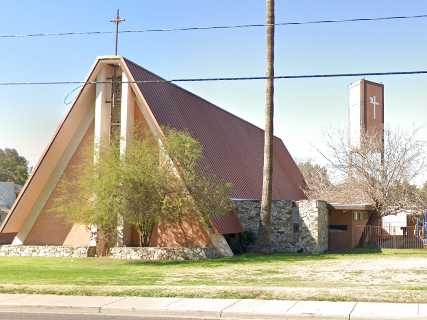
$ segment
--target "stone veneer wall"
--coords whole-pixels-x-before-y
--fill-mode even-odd
[[[175,248],[159,247],[115,247],[110,250],[110,254],[112,258],[128,260],[162,261],[172,261],[195,260],[200,260],[219,257],[217,250],[210,248],[189,248],[179,247]]]
[[[300,243],[303,247],[308,248],[308,252],[318,253],[323,252],[328,250],[328,214],[329,212],[328,205],[325,201],[313,200],[296,201],[299,208],[300,216]]]
[[[0,248],[0,256],[16,256],[51,257],[67,257],[80,258],[88,256],[88,247],[76,247],[54,246],[38,246],[16,245],[2,245]]]
[[[165,260],[173,261],[184,260],[199,260],[219,257],[219,254],[217,250],[212,248],[177,248],[155,247],[115,247],[110,250],[110,254],[111,258],[119,259],[136,260],[156,261]],[[0,256],[16,256],[49,257],[66,257],[81,258],[88,257],[89,247],[83,247],[49,246],[6,245],[2,245],[0,248]]]
[[[273,201],[272,212],[272,238],[274,251],[281,252],[294,252],[301,251],[309,253],[318,253],[328,250],[328,207],[326,202],[313,200],[307,200],[294,202],[299,209],[299,219],[300,231],[295,233],[293,229],[292,212],[292,201],[280,200]],[[110,254],[112,258],[120,259],[153,261],[158,260],[198,260],[219,257],[218,251],[213,248],[177,248],[155,247],[116,247],[111,249]],[[57,257],[88,257],[88,247],[42,246],[26,246],[2,245],[0,249],[0,256],[24,256]],[[234,200],[238,216],[245,230],[257,235],[259,223],[260,200]]]
[[[296,252],[301,251],[309,253],[317,253],[326,251],[328,248],[328,208],[326,202],[313,200],[305,200],[296,202],[285,200],[275,200],[272,205],[272,234],[273,250],[279,252]],[[250,232],[256,235],[258,231],[260,208],[260,200],[234,200],[239,218],[245,230]],[[295,233],[293,229],[292,210],[292,205],[294,202],[299,209],[299,218],[300,231]]]

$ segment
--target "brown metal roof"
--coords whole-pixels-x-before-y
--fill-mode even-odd
[[[15,238],[16,233],[1,233],[0,231],[0,245],[9,245],[13,242],[14,236]]]
[[[224,235],[225,234],[234,234],[243,232],[243,228],[238,218],[236,212],[232,211],[227,214],[220,216],[215,216],[211,218],[211,222],[215,230],[219,233]]]
[[[260,199],[262,186],[263,147],[264,135],[263,130],[192,93],[172,83],[139,83],[138,86],[159,125],[187,131],[195,138],[202,143],[204,152],[203,167],[210,173],[232,184],[231,198],[244,199]],[[300,200],[305,198],[302,188],[304,180],[297,166],[280,138],[274,137],[274,145],[273,200]],[[159,80],[163,79],[129,60],[124,59],[134,79],[138,81]]]

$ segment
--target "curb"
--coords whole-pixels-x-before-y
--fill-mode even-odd
[[[146,319],[236,319],[262,319],[266,320],[281,319],[311,319],[373,320],[427,320],[427,304],[413,304],[354,302],[306,301],[239,299],[203,299],[169,298],[119,297],[71,296],[43,295],[8,295],[2,294],[0,298],[0,315],[9,313],[18,314],[62,314],[120,316],[140,317]]]

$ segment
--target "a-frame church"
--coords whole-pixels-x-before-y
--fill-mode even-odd
[[[95,145],[104,139],[108,139],[113,129],[120,134],[120,149],[125,150],[127,141],[132,138],[132,128],[139,128],[158,139],[162,139],[162,127],[166,126],[179,130],[186,130],[204,146],[203,162],[210,173],[232,184],[230,199],[259,200],[261,196],[264,131],[184,89],[163,79],[138,65],[120,56],[107,56],[97,58],[83,86],[62,123],[57,130],[1,227],[0,233],[11,235],[11,244],[41,245],[89,246],[90,236],[87,226],[71,225],[62,217],[51,212],[51,207],[56,195],[58,182],[65,176],[78,175],[73,169],[85,155],[83,150]],[[302,188],[303,178],[298,168],[281,139],[275,137],[274,142],[274,155],[273,200],[300,200],[305,198]],[[155,229],[151,242],[151,246],[183,247],[209,247],[212,243],[212,236],[206,228],[196,223],[189,223],[180,231],[185,233],[185,237],[175,235],[176,229],[162,226]],[[229,215],[212,222],[216,235],[242,232],[242,228],[236,215]],[[120,83],[119,96],[111,100],[112,79]],[[127,238],[124,245],[133,245],[132,232]],[[112,112],[111,104],[119,101],[119,110]]]

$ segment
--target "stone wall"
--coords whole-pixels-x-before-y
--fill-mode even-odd
[[[330,207],[328,203],[324,201],[317,201],[319,210],[320,210],[318,230],[319,234],[319,240],[318,244],[320,251],[327,251],[329,247],[329,211]]]
[[[195,260],[200,260],[219,257],[216,250],[212,248],[187,248],[179,247],[175,248],[159,247],[115,247],[110,250],[110,254],[112,258],[128,260],[162,261],[172,261]]]
[[[307,200],[294,202],[286,200],[277,200],[272,202],[272,236],[273,250],[279,252],[296,252],[319,253],[327,250],[328,244],[328,210],[326,202],[320,201],[311,201]],[[255,235],[257,234],[259,225],[260,204],[260,200],[234,200],[237,209],[237,213],[245,231],[248,231]],[[293,211],[293,207],[298,208],[299,214],[299,230],[294,230]]]
[[[115,247],[110,250],[110,258],[132,260],[159,261],[166,261],[199,260],[219,257],[217,250],[212,248],[177,248],[155,247]],[[43,246],[10,245],[2,245],[0,248],[0,256],[27,257],[64,257],[81,258],[88,257],[89,247]]]
[[[296,201],[279,200],[273,201],[272,212],[272,234],[273,250],[277,252],[295,252],[318,253],[328,250],[328,206],[326,202],[312,200]],[[211,248],[189,248],[181,247],[177,248],[165,247],[116,247],[111,249],[111,257],[119,259],[155,261],[153,260],[198,260],[210,258],[215,258],[219,256],[218,250]],[[69,257],[88,257],[88,247],[42,246],[22,246],[2,245],[0,249],[0,256],[24,256]],[[235,200],[237,214],[244,229],[256,235],[258,231],[260,207],[260,200]],[[298,213],[299,230],[294,230],[293,208],[298,208]]]
[[[272,241],[275,251],[290,251],[292,252],[297,251],[297,244],[294,240],[292,220],[292,201],[273,201],[272,206]],[[238,200],[234,201],[239,219],[245,231],[249,231],[254,235],[256,235],[258,231],[260,218],[259,216],[260,212],[260,200]]]
[[[300,223],[300,237],[299,242],[302,247],[307,248],[307,252],[318,253],[328,250],[328,207],[327,202],[315,200],[306,200],[302,201],[298,201],[297,204],[299,208],[301,222]]]
[[[15,245],[2,245],[0,248],[0,256],[19,256],[26,257],[24,256],[35,257],[65,257],[82,258],[88,256],[88,247],[76,247],[54,246],[37,246]]]

